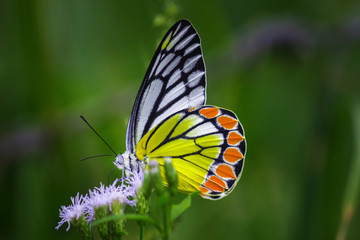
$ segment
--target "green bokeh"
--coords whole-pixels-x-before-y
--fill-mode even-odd
[[[113,167],[112,158],[102,158],[79,162],[82,157],[112,153],[81,120],[78,115],[84,115],[117,152],[124,152],[126,126],[137,91],[157,45],[167,28],[183,17],[192,22],[201,37],[208,78],[207,103],[231,109],[237,114],[246,131],[248,150],[243,176],[233,193],[220,201],[210,201],[194,196],[191,207],[180,220],[173,232],[173,239],[335,239],[341,224],[345,193],[348,185],[349,174],[358,151],[354,126],[354,109],[359,108],[360,86],[360,4],[355,1],[288,1],[278,0],[265,2],[248,0],[238,1],[119,1],[39,0],[35,1],[3,0],[0,4],[0,155],[0,172],[1,210],[0,239],[77,239],[78,235],[73,229],[66,233],[66,225],[56,230],[59,207],[70,203],[70,197],[79,192],[83,194],[101,182],[105,183]],[[345,239],[360,239],[358,199]],[[127,224],[128,239],[137,239],[138,229],[134,222]],[[155,18],[166,20],[162,26],[154,26]]]

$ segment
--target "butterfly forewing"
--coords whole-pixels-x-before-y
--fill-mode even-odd
[[[204,61],[200,44],[200,39],[196,31],[189,22],[185,20],[181,20],[172,27],[165,35],[156,51],[137,95],[127,129],[127,151],[134,152],[139,141],[145,134],[162,121],[174,113],[184,109],[200,106],[205,104],[206,78]]]
[[[240,177],[244,162],[245,151],[246,149],[244,132],[242,127],[235,114],[228,110],[212,106],[203,106],[193,109],[186,109],[169,116],[147,133],[140,141],[137,147],[136,153],[138,160],[143,160],[147,157],[149,161],[156,160],[160,166],[160,172],[164,176],[164,164],[165,158],[170,157],[174,167],[178,174],[178,190],[187,193],[199,191],[204,198],[217,199],[229,194],[235,186]]]

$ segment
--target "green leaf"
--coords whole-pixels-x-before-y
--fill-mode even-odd
[[[172,205],[171,212],[171,222],[172,222],[187,210],[191,205],[191,200],[192,194],[190,194],[178,204],[174,205]]]

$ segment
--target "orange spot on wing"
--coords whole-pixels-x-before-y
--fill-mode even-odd
[[[226,184],[222,179],[218,177],[213,175],[213,176],[210,177],[209,180],[212,181],[217,184],[224,188],[228,188]]]
[[[224,164],[219,164],[221,165],[218,165],[215,171],[217,175],[221,177],[226,178],[236,179],[236,177],[232,168],[228,165]]]
[[[224,128],[230,130],[228,129],[233,129],[236,125],[238,123],[237,119],[231,118],[233,117],[225,116],[219,116],[217,119],[218,123]]]
[[[204,184],[204,186],[214,191],[220,192],[224,192],[224,188],[219,185],[216,183],[210,180],[207,180]]]
[[[209,193],[209,189],[208,189],[204,187],[200,186],[199,189],[203,194],[205,194]]]
[[[234,163],[243,158],[243,156],[240,152],[238,148],[230,148],[230,147],[226,149],[224,153],[224,159],[229,162],[232,163]]]
[[[197,107],[193,107],[189,109],[188,108],[188,112],[191,112],[195,110],[196,108],[197,110]]]
[[[213,118],[217,116],[220,112],[218,108],[217,107],[214,107],[210,108],[206,108],[202,109],[199,111],[201,115],[202,115],[207,118]]]
[[[228,136],[227,140],[228,144],[233,145],[235,145],[242,141],[244,139],[239,133],[235,132],[230,132],[230,134]]]

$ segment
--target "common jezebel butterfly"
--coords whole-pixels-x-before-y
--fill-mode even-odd
[[[170,158],[178,174],[178,191],[186,193],[199,192],[202,197],[212,199],[219,199],[230,193],[236,185],[242,173],[246,148],[244,131],[236,115],[229,110],[205,104],[206,98],[206,71],[199,36],[189,21],[181,20],[170,28],[161,41],[153,57],[137,95],[127,127],[126,138],[126,152],[118,155],[114,163],[121,169],[133,171],[146,167],[149,161],[157,161],[162,176],[164,185],[166,185],[164,165],[165,158]]]

